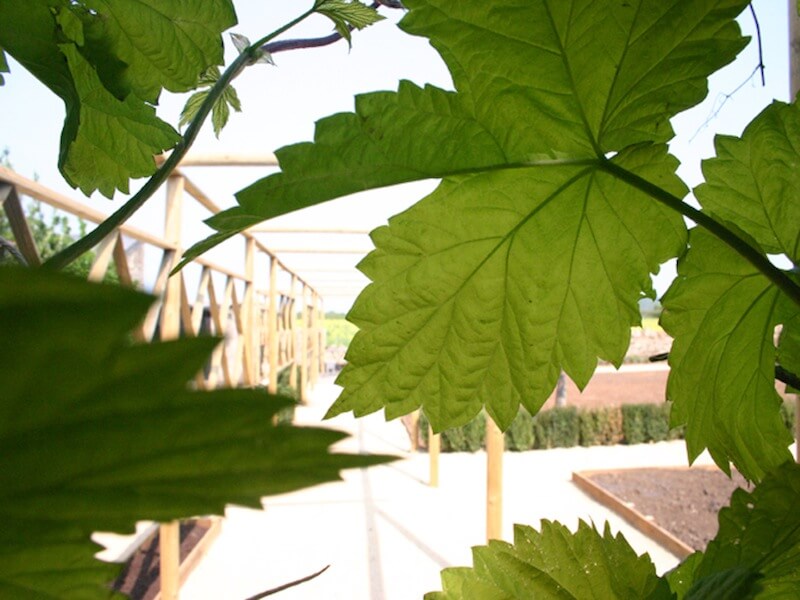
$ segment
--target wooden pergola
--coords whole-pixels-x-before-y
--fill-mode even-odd
[[[137,341],[148,342],[209,334],[227,338],[213,353],[209,366],[195,377],[194,385],[199,389],[263,385],[272,393],[277,393],[279,373],[288,370],[290,386],[299,388],[302,402],[324,369],[325,343],[323,297],[353,299],[368,281],[351,265],[301,267],[292,259],[306,254],[358,258],[370,251],[369,230],[334,226],[296,228],[266,224],[253,227],[227,242],[243,247],[243,264],[220,264],[202,256],[189,263],[200,272],[190,292],[186,269],[170,277],[187,244],[183,237],[185,208],[192,201],[212,215],[222,210],[184,173],[187,167],[278,166],[274,154],[252,156],[230,155],[189,155],[167,179],[163,231],[154,231],[125,224],[116,229],[97,246],[88,279],[101,282],[113,264],[121,285],[143,289],[143,276],[132,267],[131,246],[145,247],[157,256],[156,276],[152,286],[145,289],[157,299],[135,333]],[[20,198],[24,195],[82,220],[97,224],[108,215],[0,166],[0,201],[11,224],[17,248],[29,265],[42,264]],[[502,472],[503,436],[491,419],[487,419],[487,540],[502,537]],[[176,522],[160,525],[162,600],[177,599],[179,586],[179,526]],[[429,431],[430,486],[438,486],[440,437]],[[323,235],[338,240],[334,243],[292,244],[292,239],[311,234]],[[342,246],[338,239],[361,238],[358,244]]]

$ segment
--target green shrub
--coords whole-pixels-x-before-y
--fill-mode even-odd
[[[534,426],[535,448],[541,448],[570,447],[578,445],[580,428],[578,412],[575,407],[561,407],[542,411],[533,418]]]
[[[623,431],[625,443],[633,444],[662,441],[672,439],[677,439],[683,437],[682,427],[671,431],[669,425],[670,403],[660,404],[640,404],[622,405],[622,411]]]
[[[794,435],[795,431],[796,407],[796,402],[793,400],[784,400],[781,406],[780,411],[782,417],[785,425],[790,432]]]
[[[485,438],[486,426],[485,416],[482,412],[472,421],[461,427],[449,429],[441,432],[441,451],[446,452],[474,452],[483,447]],[[423,411],[420,414],[419,425],[423,446],[428,447],[428,435],[429,423]]]
[[[622,413],[620,407],[602,407],[596,409],[579,411],[580,444],[584,446],[605,445],[612,445],[620,443],[624,437],[622,426]]]
[[[507,450],[516,451],[525,451],[533,449],[535,440],[533,419],[526,409],[521,407],[516,417],[505,434],[505,446]]]

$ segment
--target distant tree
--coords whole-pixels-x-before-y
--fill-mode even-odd
[[[73,220],[69,217],[53,212],[48,218],[40,201],[24,201],[23,208],[35,244],[41,257],[45,260],[71,244],[77,239],[86,235],[86,222],[77,218],[77,232],[73,233]],[[3,209],[0,213],[0,266],[20,261],[15,255],[15,237],[9,219]],[[65,271],[83,278],[87,277],[95,257],[95,253],[91,252],[82,256],[68,267]],[[4,148],[0,154],[0,166],[12,169],[9,148]],[[108,283],[118,283],[119,279],[113,263],[103,280]]]

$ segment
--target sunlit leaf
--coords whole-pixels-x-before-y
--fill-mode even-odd
[[[237,23],[232,1],[228,0],[187,0],[165,3],[159,0],[82,0],[81,4],[91,12],[83,18],[86,42],[83,51],[89,61],[96,65],[104,86],[110,90],[117,90],[125,96],[131,93],[148,102],[156,102],[162,88],[174,92],[184,92],[194,88],[199,74],[210,66],[223,64],[223,48],[219,34]],[[122,70],[113,67],[103,60],[109,55],[116,57],[123,65]]]
[[[791,371],[800,371],[800,347],[798,343],[799,310],[750,265],[728,247],[699,230],[692,237],[692,247],[679,266],[679,277],[663,300],[662,326],[676,339],[669,359],[672,366],[667,395],[674,401],[673,424],[688,423],[687,443],[691,460],[707,447],[718,464],[726,471],[731,460],[744,475],[756,480],[786,459],[790,440],[779,413],[780,400],[774,390],[774,366],[777,358],[773,339],[775,326],[784,325],[778,354],[782,365]],[[718,136],[716,142],[717,156],[702,163],[706,181],[694,191],[705,211],[736,228],[755,247],[769,253],[782,253],[796,264],[800,253],[800,205],[790,199],[800,196],[800,111],[797,106],[774,102],[747,127],[741,138]]]
[[[205,363],[217,340],[206,338],[147,345],[130,345],[128,330],[144,316],[151,298],[116,287],[98,286],[51,273],[0,268],[0,374],[5,386],[0,402],[0,520],[0,589],[17,589],[14,598],[74,597],[60,592],[73,581],[84,581],[78,571],[90,570],[90,584],[109,571],[86,562],[97,549],[87,541],[92,530],[130,531],[136,520],[168,521],[180,517],[221,513],[227,502],[260,507],[260,497],[338,479],[340,469],[384,462],[386,457],[331,454],[327,449],[344,434],[324,429],[273,426],[272,417],[289,401],[255,390],[190,391],[186,383]],[[107,598],[105,588],[99,587],[76,598]],[[21,559],[36,556],[34,566]]]
[[[716,157],[703,161],[703,171],[706,181],[695,189],[695,194],[704,211],[721,220],[731,222],[752,237],[765,252],[772,254],[783,254],[796,264],[800,259],[800,229],[796,226],[800,219],[800,203],[786,200],[800,197],[800,178],[796,175],[800,167],[800,107],[775,101],[758,115],[745,130],[741,138],[720,135],[715,138]]]
[[[680,217],[591,164],[489,173],[445,181],[435,193],[372,234],[377,249],[358,266],[374,282],[361,295],[347,317],[360,328],[347,353],[348,362],[338,380],[345,389],[328,414],[352,410],[358,415],[386,407],[387,417],[396,417],[422,406],[436,431],[470,421],[484,406],[501,428],[511,425],[521,401],[531,414],[537,412],[555,386],[561,368],[582,388],[588,382],[600,357],[620,365],[629,345],[630,326],[639,322],[638,297],[650,291],[649,273],[683,246],[685,231]],[[613,162],[681,192],[682,186],[672,173],[677,164],[662,147],[645,146],[624,151]]]
[[[212,67],[201,76],[199,86],[210,88],[195,93],[188,99],[180,116],[179,126],[183,126],[191,122],[196,116],[209,94],[212,86],[219,80],[220,72],[217,67]],[[230,115],[230,108],[241,113],[241,104],[235,89],[229,84],[215,102],[212,108],[212,123],[215,135],[218,137],[224,127],[227,123]]]
[[[315,11],[328,17],[333,21],[336,31],[351,44],[351,28],[362,29],[385,18],[375,10],[357,0],[316,0]]]
[[[442,573],[443,592],[428,593],[425,600],[526,600],[530,598],[613,598],[670,599],[671,595],[667,582],[656,575],[655,568],[647,555],[638,556],[621,534],[613,536],[607,524],[602,536],[595,528],[581,521],[575,534],[562,525],[543,520],[540,533],[528,526],[515,525],[514,545],[499,541],[490,541],[488,546],[473,547],[473,568],[446,568]]]
[[[730,248],[704,230],[696,229],[691,232],[689,252],[678,262],[678,277],[662,300],[661,325],[675,339],[670,354],[671,371],[666,395],[672,400],[671,425],[686,424],[686,439],[690,460],[694,460],[706,447],[720,468],[729,472],[729,460],[749,479],[758,480],[768,471],[784,462],[790,455],[787,447],[792,441],[781,419],[779,409],[781,401],[774,388],[776,351],[773,341],[773,328],[785,319],[779,292],[762,274]]]
[[[705,551],[695,553],[667,577],[678,599],[767,598],[792,598],[800,587],[800,514],[796,509],[800,494],[800,466],[789,461],[768,476],[750,492],[739,488],[733,493],[730,505],[719,512],[719,531]]]

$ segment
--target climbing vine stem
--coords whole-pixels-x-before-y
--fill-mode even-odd
[[[183,158],[195,140],[205,120],[210,113],[214,105],[231,82],[248,66],[256,61],[264,50],[263,46],[275,38],[298,24],[315,12],[316,6],[288,23],[258,40],[243,51],[222,74],[209,92],[197,113],[188,126],[183,136],[167,158],[157,170],[135,195],[130,198],[124,205],[101,223],[92,231],[46,261],[44,267],[62,269],[99,243],[121,225],[151,197],[167,179]]]
[[[772,264],[764,254],[752,246],[727,227],[707,214],[689,205],[679,198],[660,187],[621,167],[608,160],[600,160],[600,168],[643,192],[693,221],[698,225],[706,229],[732,248],[756,268],[791,299],[800,308],[800,287],[783,271]]]

